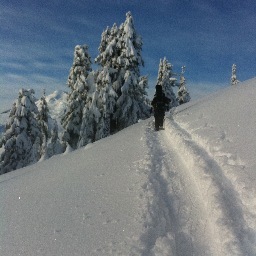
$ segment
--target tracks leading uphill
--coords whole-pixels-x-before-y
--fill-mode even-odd
[[[255,255],[255,235],[247,223],[244,217],[244,208],[238,193],[233,186],[231,181],[225,176],[225,173],[221,167],[213,157],[207,153],[205,149],[194,141],[189,133],[183,129],[170,117],[167,123],[167,135],[169,139],[173,141],[177,150],[181,153],[184,162],[189,170],[193,170],[193,175],[199,189],[204,202],[204,207],[208,213],[211,222],[214,229],[214,238],[219,238],[218,241],[221,250],[219,255]]]
[[[254,235],[244,218],[243,207],[238,195],[231,183],[225,176],[223,171],[216,161],[199,145],[193,140],[188,132],[183,129],[172,119],[166,119],[166,131],[154,132],[150,122],[146,132],[148,151],[147,161],[148,169],[149,181],[143,189],[149,195],[148,200],[148,211],[144,230],[140,240],[144,245],[141,255],[194,255],[198,256],[203,255],[211,256],[220,255],[255,255],[254,239]]]
[[[167,131],[154,132],[150,122],[146,132],[148,150],[147,161],[147,166],[149,181],[145,184],[144,191],[148,196],[148,208],[145,219],[145,228],[141,236],[140,240],[143,244],[140,255],[163,255],[169,256],[174,255],[191,256],[220,255],[216,249],[218,246],[213,238],[212,228],[207,213],[204,208],[204,203],[197,185],[190,170],[184,164],[172,145],[173,144],[166,135]]]

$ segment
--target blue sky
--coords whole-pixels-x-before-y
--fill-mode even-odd
[[[61,0],[0,0],[0,100],[17,97],[19,87],[33,88],[40,94],[44,87],[48,94],[57,89],[69,90],[66,83],[70,68],[73,61],[73,49],[78,44],[87,44],[92,60],[97,56],[102,30],[116,22],[118,26],[124,22],[126,12],[131,11],[137,32],[142,36],[144,42],[142,55],[146,66],[141,69],[141,75],[148,75],[150,88],[153,88],[156,80],[160,58],[166,57],[173,65],[174,72],[180,72],[182,64],[186,66],[187,87],[191,94],[195,98],[229,84],[232,64],[236,62],[238,79],[242,81],[256,76],[256,0],[232,0],[228,1],[214,0],[108,0],[89,1]]]

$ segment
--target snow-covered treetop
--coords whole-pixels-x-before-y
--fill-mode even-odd
[[[157,80],[157,84],[159,84],[163,86],[163,88],[170,83],[170,79],[172,76],[172,64],[168,62],[168,61],[165,56],[162,61],[162,59],[160,59],[158,75]]]
[[[180,78],[179,89],[177,93],[178,95],[177,99],[179,103],[179,104],[183,104],[190,101],[191,98],[188,91],[187,92],[186,84],[186,80],[184,75],[185,71],[185,66],[182,66],[181,75],[180,73]]]
[[[131,14],[131,12],[127,12],[126,15],[126,20],[124,24],[124,32],[127,36],[128,38],[133,39],[134,37],[134,33],[135,31],[133,22],[133,18]]]
[[[103,31],[101,38],[101,42],[99,48],[99,55],[96,57],[95,62],[101,65],[102,67],[108,65],[106,66],[113,67],[117,67],[118,65],[117,59],[120,54],[120,50],[121,46],[119,38],[120,38],[120,31],[116,24],[114,22],[114,24],[110,30],[108,26],[105,31]]]
[[[86,45],[78,45],[75,47],[74,56],[74,60],[73,65],[76,66],[84,66],[88,67],[88,71],[91,71],[91,66],[90,68],[91,63],[90,60],[90,56],[88,54],[88,46]]]
[[[74,57],[73,64],[70,70],[70,73],[68,79],[68,85],[71,89],[73,91],[77,91],[82,92],[85,90],[86,84],[86,78],[91,71],[91,60],[88,51],[88,46],[86,45],[77,45],[75,48],[74,53]]]
[[[182,69],[180,79],[180,87],[183,86],[185,86],[185,82],[186,80],[184,76],[185,70],[186,67],[184,66],[182,66]]]
[[[186,66],[182,66],[182,69],[181,74],[184,74],[185,72],[185,70]]]
[[[130,11],[126,15],[126,21],[118,27],[115,22],[111,29],[108,26],[103,32],[101,38],[101,42],[99,48],[99,54],[95,60],[97,64],[98,62],[102,67],[107,65],[111,68],[115,68],[118,69],[123,68],[134,69],[134,62],[137,65],[145,65],[141,57],[142,39],[136,32],[134,25],[133,18]]]
[[[49,114],[49,110],[47,102],[46,101],[45,90],[44,88],[43,95],[39,101],[38,104],[38,111],[39,111],[38,115],[38,119],[39,121],[43,121],[47,123],[48,121]]]
[[[23,89],[23,88],[19,90],[18,104],[17,106],[16,115],[21,116],[25,116],[28,112],[32,112],[37,113],[38,111],[38,110],[35,104],[35,97],[32,95],[35,93],[33,89]]]
[[[236,70],[236,64],[233,64],[232,67],[231,83],[231,85],[235,85],[239,83],[239,80],[237,79]]]
[[[108,26],[102,33],[101,38],[101,42],[99,48],[98,47],[99,52],[102,53],[106,50],[108,44],[108,40],[110,35],[110,30]],[[95,60],[96,63],[100,63],[104,57],[100,54],[99,55]]]
[[[172,87],[174,86],[176,79],[172,79],[173,74],[172,69],[172,64],[168,62],[168,61],[165,56],[163,59],[160,59],[158,74],[157,80],[157,84],[161,85],[166,97],[170,99],[171,103],[170,102],[170,107],[174,107],[177,106],[176,97],[174,92],[173,91]]]
[[[134,25],[133,18],[131,14],[131,12],[127,12],[126,15],[126,19],[123,25],[120,26],[120,27],[122,31],[122,45],[124,46],[123,53],[123,57],[127,58],[132,57],[133,61],[138,63],[138,65],[144,65],[144,63],[141,57],[141,51],[143,43],[140,35],[137,35]],[[128,64],[127,61],[126,64]],[[130,62],[129,65],[131,64]]]

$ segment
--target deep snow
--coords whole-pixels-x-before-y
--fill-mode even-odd
[[[256,255],[256,201],[255,197],[256,179],[256,114],[256,78],[179,107],[166,116],[165,129],[155,133],[153,126],[153,118],[142,121],[114,135],[75,151],[54,157],[48,160],[0,176],[0,210],[1,226],[0,255],[142,255],[146,256],[161,255],[203,256]]]

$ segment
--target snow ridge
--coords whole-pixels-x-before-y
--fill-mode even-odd
[[[210,219],[211,219],[213,231],[215,233],[214,237],[219,237],[219,248],[222,248],[221,255],[255,255],[256,251],[255,244],[255,234],[245,219],[245,216],[243,204],[238,194],[231,181],[226,176],[222,168],[214,158],[199,144],[193,139],[193,137],[169,116],[169,118],[166,125],[168,130],[168,137],[176,144],[179,151],[183,153],[183,160],[187,167],[193,170],[195,178],[200,181],[197,183],[201,192],[204,203]]]

